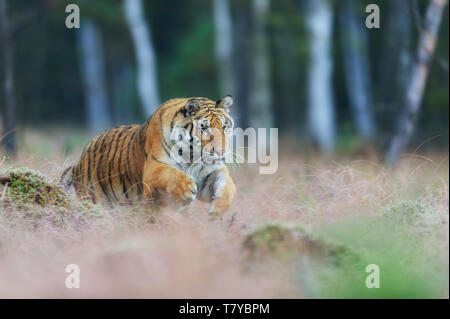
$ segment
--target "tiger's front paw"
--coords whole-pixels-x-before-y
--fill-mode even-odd
[[[230,179],[227,184],[217,191],[213,196],[214,196],[212,201],[208,212],[209,220],[216,220],[221,219],[224,213],[231,205],[234,198],[236,192],[236,188],[234,184]]]
[[[179,204],[186,205],[193,201],[196,197],[197,193],[197,188],[196,184],[192,178],[185,174],[180,172],[174,179],[167,189],[171,197]]]

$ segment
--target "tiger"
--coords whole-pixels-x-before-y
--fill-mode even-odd
[[[127,203],[142,199],[154,209],[159,209],[172,202],[181,210],[187,208],[195,198],[209,203],[208,215],[214,220],[219,219],[230,206],[236,194],[236,187],[226,165],[226,159],[230,157],[229,140],[235,123],[229,112],[234,100],[228,95],[219,100],[215,101],[203,97],[177,98],[169,100],[161,105],[143,125],[124,125],[104,132],[92,139],[84,149],[79,160],[63,172],[61,180],[66,187],[74,187],[77,198],[89,200],[94,203]]]

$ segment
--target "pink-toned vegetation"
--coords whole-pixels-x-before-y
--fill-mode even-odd
[[[297,279],[299,270],[282,260],[248,262],[243,260],[243,242],[247,233],[268,222],[295,222],[314,230],[362,215],[374,215],[396,201],[418,201],[431,207],[435,213],[430,223],[435,225],[433,240],[428,244],[434,246],[448,266],[448,155],[437,154],[428,158],[416,155],[405,156],[397,169],[391,170],[374,161],[342,159],[336,162],[322,159],[304,161],[301,156],[285,156],[281,158],[278,172],[273,175],[259,175],[256,168],[250,165],[241,167],[234,173],[238,190],[236,200],[221,222],[208,222],[206,204],[194,202],[189,212],[181,214],[169,209],[156,213],[147,212],[146,208],[126,206],[112,208],[102,207],[83,210],[37,207],[23,211],[0,203],[0,297],[7,298],[19,297],[68,298],[90,297],[147,298],[291,298],[311,297]],[[57,180],[64,167],[62,159],[57,157],[54,162],[29,157],[14,166],[27,166],[39,171],[50,178]],[[66,289],[66,264],[76,264],[80,266],[81,289]],[[4,161],[0,170],[10,167]]]

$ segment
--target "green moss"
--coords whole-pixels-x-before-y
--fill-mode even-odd
[[[251,232],[246,235],[243,244],[244,255],[247,259],[258,260],[267,258],[288,259],[294,259],[300,256],[306,255],[313,258],[328,259],[333,263],[339,263],[344,259],[349,257],[356,258],[355,254],[351,252],[348,248],[326,240],[315,235],[309,231],[302,225],[298,224],[276,223],[271,223],[262,226]]]
[[[83,215],[90,218],[90,219],[95,218],[93,219],[98,218],[102,216],[102,207],[99,205],[86,200],[80,202],[76,205],[75,209]]]
[[[437,213],[432,206],[427,204],[420,201],[410,201],[395,201],[387,205],[382,211],[382,216],[384,217],[393,219],[397,222],[401,224],[415,225],[420,227],[424,230],[433,225],[436,225],[442,222],[439,217]]]
[[[51,182],[41,174],[33,170],[26,168],[17,168],[13,169],[10,169],[0,172],[0,185],[4,186],[3,192],[6,193],[8,201],[16,206],[32,205],[36,205],[44,207],[51,206],[68,207],[70,206],[70,202],[66,193],[63,188]]]
[[[396,201],[398,202],[391,203],[388,207],[389,210],[394,213],[399,213],[411,215],[416,216],[425,215],[423,214],[433,213],[433,210],[431,206],[423,203],[419,201]]]
[[[316,297],[325,298],[436,298],[445,296],[448,291],[448,258],[440,258],[442,253],[436,242],[436,238],[431,238],[431,234],[418,232],[417,228],[405,223],[399,223],[399,219],[382,216],[372,216],[366,215],[320,227],[314,231],[320,236],[326,237],[329,241],[346,246],[359,255],[357,260],[348,259],[338,265],[323,263],[310,268],[309,278],[314,278],[312,291]],[[368,289],[365,283],[368,273],[365,268],[372,263],[380,267],[380,289]],[[299,278],[305,273],[305,269],[300,266],[298,270]],[[405,213],[405,209],[401,209],[401,214]],[[305,286],[305,281],[301,281],[301,285]]]

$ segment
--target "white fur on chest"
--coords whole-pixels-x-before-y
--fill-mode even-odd
[[[198,188],[201,188],[202,184],[204,183],[206,178],[216,172],[219,173],[220,171],[221,165],[210,165],[204,164],[206,165],[191,165],[193,166],[183,168],[182,171],[191,177],[196,183]]]
[[[193,167],[186,169],[185,172],[187,174],[195,181],[198,190],[197,199],[204,201],[210,201],[217,197],[220,190],[224,187],[226,183],[226,179],[224,175],[221,170],[221,165],[205,165],[203,166],[197,165]]]
[[[186,153],[179,154],[178,151],[180,149],[185,151],[189,151],[190,142],[191,138],[189,132],[183,128],[179,127],[174,127],[170,133],[170,140],[172,143],[171,160],[175,166],[193,179],[197,186],[198,191],[197,198],[201,200],[209,201],[217,197],[219,191],[226,183],[226,178],[221,170],[224,163],[216,164],[211,164],[203,163],[196,159],[197,163],[193,164],[187,163],[188,156],[185,158]],[[200,141],[194,137],[194,143],[200,146]]]

